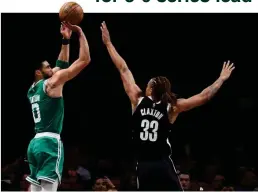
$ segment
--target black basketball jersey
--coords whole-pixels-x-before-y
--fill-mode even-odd
[[[171,153],[170,143],[169,143],[168,139],[170,131],[171,125],[169,121],[168,114],[168,104],[160,102],[156,103],[149,97],[143,97],[143,98],[133,114],[133,133],[132,137],[134,145],[134,149],[136,154],[136,158],[144,160],[159,159],[164,157],[168,157]]]

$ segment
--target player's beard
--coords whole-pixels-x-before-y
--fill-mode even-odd
[[[45,73],[41,73],[43,74],[43,78],[46,79],[50,78],[50,76],[51,78],[53,74],[49,75],[51,74]]]
[[[44,79],[47,79],[51,77],[50,75],[44,73],[43,76]]]

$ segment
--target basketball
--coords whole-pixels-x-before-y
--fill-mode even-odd
[[[73,25],[79,25],[82,20],[84,15],[82,7],[77,3],[75,2],[67,2],[61,7],[59,13],[59,17],[61,21],[65,21],[71,23]]]

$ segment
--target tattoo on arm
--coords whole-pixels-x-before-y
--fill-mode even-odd
[[[218,91],[222,85],[223,83],[223,79],[222,81],[219,77],[219,79],[215,81],[212,85],[207,88],[203,90],[203,94],[207,95],[207,99],[210,100]]]
[[[125,64],[121,66],[120,71],[122,73],[126,72],[128,69],[127,65]]]

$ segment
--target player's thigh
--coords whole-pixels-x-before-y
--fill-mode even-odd
[[[166,182],[167,190],[173,190],[182,191],[182,188],[180,183],[179,178],[177,174],[177,171],[173,162],[171,158],[167,158],[163,160],[165,161],[164,165],[166,164],[167,169],[166,167],[167,172],[166,177],[164,180],[165,184]]]
[[[37,162],[35,156],[34,145],[35,141],[36,140],[32,139],[29,144],[27,151],[27,158],[30,170],[30,175],[25,179],[36,186],[39,186],[40,184],[37,180],[38,167]]]
[[[137,174],[139,183],[139,190],[148,191],[162,191],[175,190],[179,190],[177,183],[177,175],[172,173],[170,164],[167,162],[163,160],[160,160],[156,161],[142,162],[138,164]]]
[[[141,162],[138,162],[137,171],[137,175],[139,190],[144,191],[152,191],[161,190],[162,184],[160,181],[160,180],[162,181],[160,177],[161,177],[164,170],[163,166],[161,162],[162,161],[145,161]]]
[[[36,156],[37,161],[40,166],[40,169],[38,170],[37,177],[38,180],[44,180],[53,183],[57,180],[61,181],[62,172],[63,170],[64,156],[64,152],[63,145],[61,141],[54,138],[38,138],[41,139],[37,143],[35,147],[37,148],[37,152],[38,152]]]
[[[34,145],[34,139],[32,139],[29,144],[28,146],[27,153],[27,159],[30,167],[30,171],[34,171],[32,170],[37,166],[37,162],[36,162],[34,150],[33,151]]]

